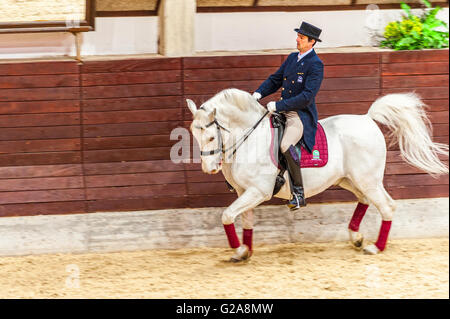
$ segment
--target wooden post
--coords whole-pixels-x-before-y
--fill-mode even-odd
[[[79,62],[81,62],[81,34],[82,33],[78,32],[73,35],[75,35],[76,49],[76,60]]]
[[[161,0],[158,11],[159,21],[159,53],[166,56],[183,56],[195,54],[195,47],[194,36],[195,28],[196,0]]]
[[[82,37],[82,32],[80,32],[84,29],[76,28],[72,28],[68,30],[74,35],[75,39],[76,55],[75,59],[80,63],[82,63],[81,56]]]

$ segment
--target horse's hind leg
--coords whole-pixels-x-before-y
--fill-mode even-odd
[[[387,192],[381,183],[377,188],[373,190],[366,194],[370,201],[374,203],[380,213],[382,217],[382,222],[379,233],[378,238],[375,244],[370,245],[364,248],[364,253],[369,254],[376,254],[381,251],[385,249],[388,238],[389,232],[391,227],[393,215],[395,211],[396,207],[396,203]]]
[[[364,253],[369,254],[376,254],[381,251],[385,249],[389,233],[391,226],[393,215],[395,211],[396,207],[395,201],[393,200],[384,188],[382,182],[379,182],[375,187],[371,187],[366,184],[365,187],[359,187],[365,191],[363,191],[368,200],[375,205],[382,217],[382,222],[377,241],[373,244],[364,247]]]
[[[368,208],[369,202],[365,195],[358,189],[354,185],[348,178],[344,178],[337,184],[341,187],[351,192],[356,196],[358,200],[358,204],[353,214],[350,222],[348,227],[350,243],[357,249],[361,249],[363,246],[364,238],[363,234],[359,232],[359,227],[362,220]]]

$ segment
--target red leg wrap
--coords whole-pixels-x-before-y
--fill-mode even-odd
[[[249,251],[252,251],[252,241],[253,229],[243,229],[243,244],[247,245],[249,249]]]
[[[238,248],[240,245],[240,243],[237,235],[235,229],[233,222],[232,224],[224,225],[224,227],[228,240],[229,244],[231,248]]]
[[[363,204],[359,202],[355,210],[350,223],[349,225],[349,229],[356,232],[357,231],[359,230],[359,227],[362,220],[368,208],[368,205]]]
[[[389,233],[391,227],[392,221],[382,221],[382,225],[381,226],[380,231],[377,242],[375,244],[380,251],[383,251],[385,248]]]

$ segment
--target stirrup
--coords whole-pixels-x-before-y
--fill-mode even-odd
[[[293,192],[292,195],[293,195],[293,199],[289,201],[287,205],[290,209],[292,211],[299,209],[301,207],[305,207],[306,205],[306,199],[300,194]]]

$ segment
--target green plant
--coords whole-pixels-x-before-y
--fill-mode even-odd
[[[427,8],[423,11],[421,16],[412,15],[410,6],[402,2],[400,7],[407,13],[403,17],[402,21],[398,21],[390,22],[385,28],[384,36],[385,40],[381,41],[380,45],[383,47],[388,47],[397,50],[410,50],[432,48],[445,48],[449,46],[449,38],[448,25],[443,21],[436,18],[436,14],[442,9],[438,5],[436,8],[432,8],[431,4],[426,0],[422,0]],[[439,27],[447,31],[439,31],[435,29]]]

